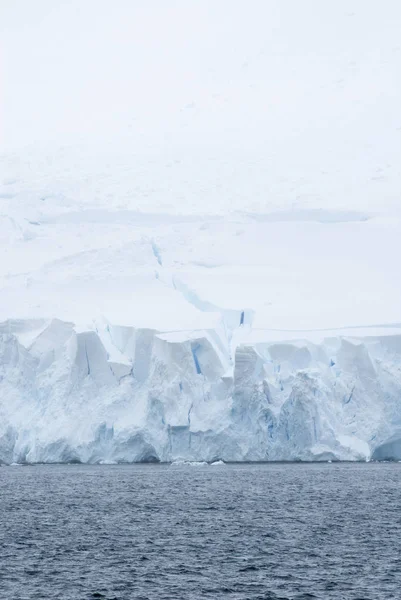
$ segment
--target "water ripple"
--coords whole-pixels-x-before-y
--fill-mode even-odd
[[[205,469],[172,468],[166,465],[109,466],[57,465],[16,469],[0,467],[0,596],[9,600],[55,599],[70,600],[104,599],[109,600],[251,599],[270,600],[396,600],[401,588],[401,464],[265,464],[261,465],[230,465],[222,469]]]

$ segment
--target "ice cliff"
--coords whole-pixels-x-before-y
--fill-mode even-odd
[[[2,81],[0,149],[0,460],[4,462],[68,461],[99,462],[194,460],[201,461],[379,459],[401,459],[401,214],[399,1],[387,0],[385,8],[363,1],[313,2],[313,10],[306,10],[304,2],[211,2],[122,2],[119,11],[110,2],[75,2],[26,2],[22,19],[19,3],[0,2]]]
[[[0,326],[0,460],[5,463],[44,462],[110,462],[196,460],[252,461],[275,460],[353,460],[401,458],[401,332],[383,330],[374,335],[352,331],[318,335],[316,339],[265,341],[241,324],[237,330],[245,340],[235,345],[226,336],[227,327],[184,334],[163,333],[153,330],[118,326],[102,321],[91,330],[80,331],[71,323],[54,319],[50,322],[8,320]]]
[[[383,205],[379,214],[331,206],[330,210],[314,207],[266,209],[263,213],[232,212],[222,216],[210,205],[210,212],[162,213],[158,200],[148,212],[136,211],[132,202],[125,208],[108,206],[110,195],[102,199],[88,194],[88,201],[70,200],[70,177],[58,195],[38,204],[31,180],[33,172],[18,162],[13,166],[16,175],[0,188],[5,213],[0,219],[0,240],[3,259],[0,263],[0,460],[5,463],[71,461],[94,462],[194,460],[212,461],[401,459],[401,289],[398,264],[401,253],[401,220],[392,204]]]

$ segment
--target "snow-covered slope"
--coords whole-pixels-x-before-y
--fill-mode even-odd
[[[374,2],[258,2],[252,12],[245,3],[121,2],[121,10],[111,13],[108,2],[84,3],[26,3],[23,24],[12,3],[0,7],[6,91],[1,106],[4,117],[0,171],[0,462],[30,461],[261,460],[401,458],[401,187],[399,5],[391,0],[381,13]],[[68,33],[72,24],[77,35],[73,45]]]

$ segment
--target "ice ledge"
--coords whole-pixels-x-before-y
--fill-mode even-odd
[[[401,457],[401,329],[400,325],[305,332],[262,331],[241,326],[228,337],[225,327],[210,330],[166,332],[115,325],[104,320],[96,320],[91,329],[79,328],[69,321],[44,320],[8,320],[0,325],[0,461],[9,464],[16,462],[121,462],[186,460],[194,461],[339,460],[397,459]]]

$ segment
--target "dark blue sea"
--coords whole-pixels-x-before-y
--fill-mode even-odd
[[[0,596],[2,600],[60,599],[169,600],[190,599],[331,600],[388,600],[401,598],[401,464],[253,464],[197,467],[158,465],[118,465],[114,466],[52,465],[0,468]]]

